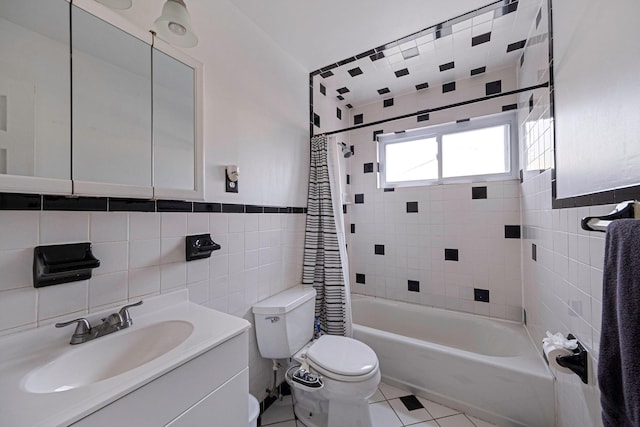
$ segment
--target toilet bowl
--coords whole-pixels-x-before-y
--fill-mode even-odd
[[[380,374],[377,357],[371,348],[359,341],[347,337],[324,335],[303,348],[293,358],[295,366],[308,366],[309,371],[320,376],[323,386],[317,390],[299,386],[290,375],[287,379],[292,388],[295,401],[294,409],[297,417],[308,427],[330,427],[339,426],[370,427],[372,423],[367,400],[376,392],[380,379]]]
[[[294,400],[294,411],[301,422],[308,427],[372,427],[372,421],[369,411],[368,398],[374,394],[380,381],[380,374],[377,357],[374,351],[364,343],[348,337],[324,335],[313,341],[315,290],[309,286],[299,286],[284,291],[254,305],[253,309],[258,346],[262,357],[273,359],[292,359],[292,363],[287,370],[286,379],[292,387]]]

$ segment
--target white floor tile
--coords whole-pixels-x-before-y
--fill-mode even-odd
[[[437,422],[440,427],[475,427],[473,423],[463,414],[460,414],[442,418],[437,419]]]
[[[290,421],[287,421],[279,423],[271,424],[268,425],[268,427],[295,427],[302,426],[302,424],[299,424],[294,420]],[[263,426],[266,426],[264,425],[266,424],[262,423]]]
[[[377,390],[375,394],[371,397],[368,400],[369,403],[373,403],[380,402],[386,400],[384,396],[380,391],[381,390]]]
[[[379,389],[382,393],[386,399],[392,399],[412,394],[411,392],[397,388],[393,386],[384,383],[380,383]]]
[[[286,396],[281,400],[276,401],[261,415],[261,424],[264,426],[285,421],[291,421],[295,419],[293,408],[292,397],[290,396]],[[295,421],[294,422],[295,427]]]
[[[477,426],[475,427],[497,427],[496,425],[469,415],[465,415]]]
[[[447,407],[423,398],[418,396],[418,399],[432,416],[432,417],[436,419],[453,415],[460,414],[460,411]]]
[[[422,422],[415,424],[411,424],[410,427],[440,427],[435,420],[433,420],[431,421]]]
[[[422,408],[417,409],[409,411],[400,399],[391,399],[389,403],[400,419],[404,425],[414,424],[419,422],[432,420],[433,418],[426,409]]]
[[[378,403],[374,403],[369,405],[371,415],[373,424],[373,427],[400,427],[404,426],[391,407],[387,402],[380,402]]]

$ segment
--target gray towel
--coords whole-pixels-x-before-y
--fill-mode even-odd
[[[613,427],[640,426],[640,220],[618,220],[611,223],[607,228],[603,280],[602,321],[599,359],[598,364],[598,380],[601,393],[602,419],[605,427]]]

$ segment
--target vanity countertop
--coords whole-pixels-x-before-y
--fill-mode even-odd
[[[145,299],[143,305],[129,310],[134,321],[131,327],[86,343],[72,346],[69,342],[74,326],[58,329],[51,324],[0,338],[0,425],[16,427],[37,427],[66,426],[92,413],[177,367],[249,329],[251,325],[247,320],[217,311],[189,302],[187,290],[183,290],[166,295]],[[101,341],[116,340],[124,335],[157,323],[176,320],[193,324],[193,331],[183,342],[164,354],[137,367],[110,378],[62,391],[43,393],[28,392],[25,386],[32,372],[77,349],[86,348]],[[95,320],[118,309],[111,309],[104,312],[88,315],[89,320]],[[101,364],[100,353],[91,360]]]

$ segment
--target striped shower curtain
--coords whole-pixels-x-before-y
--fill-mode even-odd
[[[311,151],[306,228],[305,233],[305,246],[303,272],[303,285],[313,285],[317,292],[315,316],[319,318],[323,333],[334,335],[347,335],[347,303],[348,291],[345,287],[336,222],[334,206],[330,184],[331,178],[328,162],[328,139],[324,134],[311,138]]]

